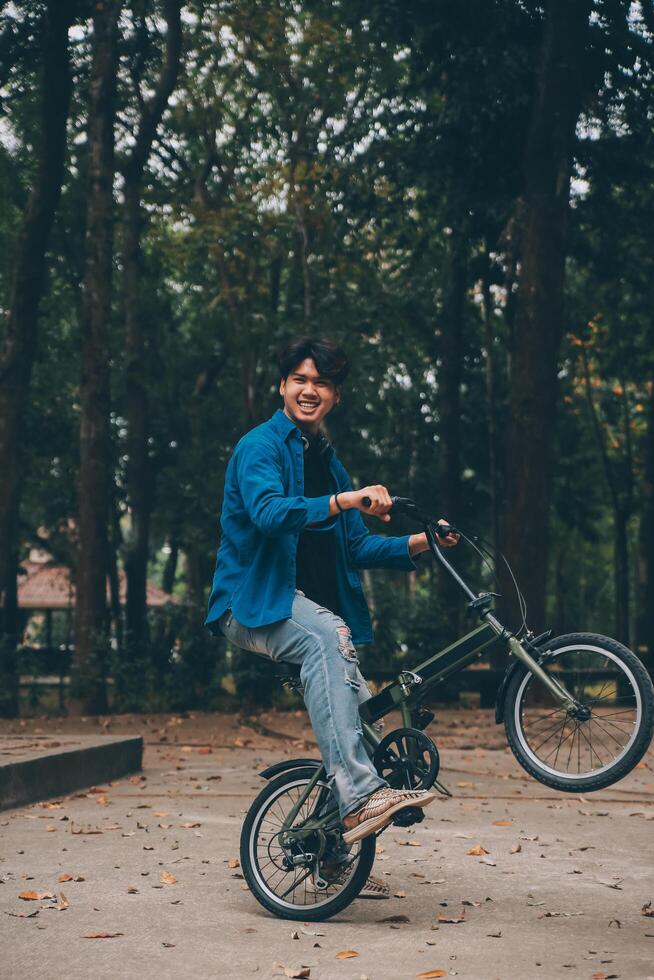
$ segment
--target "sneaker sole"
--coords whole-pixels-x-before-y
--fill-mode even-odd
[[[378,816],[370,818],[343,834],[343,841],[348,845],[356,842],[384,828],[391,822],[394,815],[403,809],[410,808],[423,808],[436,799],[436,793],[428,793],[425,797],[415,800],[407,800],[398,802]]]

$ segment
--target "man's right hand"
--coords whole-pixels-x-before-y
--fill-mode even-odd
[[[385,522],[390,521],[389,511],[392,505],[391,497],[386,487],[382,485],[370,485],[359,490],[345,491],[338,493],[338,502],[343,510],[348,509],[358,509],[363,513],[370,514]],[[338,509],[335,502],[330,507],[330,513],[337,513]],[[366,506],[363,501],[367,498],[370,506]]]

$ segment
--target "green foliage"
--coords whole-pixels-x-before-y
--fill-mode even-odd
[[[543,25],[542,4],[504,0],[489,2],[328,3],[192,0],[184,5],[184,69],[155,141],[144,183],[142,304],[148,324],[149,453],[154,499],[151,527],[151,577],[162,575],[166,550],[179,551],[175,590],[182,602],[151,616],[149,645],[128,662],[117,635],[110,655],[116,708],[205,706],[220,695],[227,674],[235,696],[264,701],[270,688],[258,664],[245,655],[226,660],[223,641],[210,639],[201,626],[219,535],[218,521],[225,467],[239,435],[271,414],[278,404],[274,355],[285,341],[302,331],[343,341],[352,359],[352,376],[326,428],[355,483],[384,482],[395,493],[412,495],[440,515],[444,312],[454,235],[464,235],[466,254],[460,434],[461,494],[452,520],[490,539],[503,491],[512,318],[522,215],[523,154]],[[566,338],[561,353],[557,440],[548,610],[557,628],[610,629],[614,589],[611,570],[612,505],[583,382],[579,342],[589,343],[589,323],[599,324],[589,366],[605,432],[619,427],[621,406],[615,387],[628,391],[631,446],[633,572],[646,423],[639,410],[652,379],[652,34],[645,7],[597,1],[586,55],[587,99],[578,141],[569,251]],[[90,51],[89,22],[80,18],[72,35],[75,84],[69,130],[69,166],[50,249],[48,287],[23,442],[22,560],[31,545],[46,540],[56,559],[73,566],[79,419],[80,284],[84,258],[85,120]],[[12,260],[28,191],[34,177],[39,3],[20,20],[7,8],[0,15],[0,53],[5,53],[0,86],[0,301],[6,309]],[[403,576],[371,575],[377,642],[360,654],[369,671],[417,661],[450,638],[456,625],[438,577],[422,568],[410,591]],[[121,20],[117,153],[120,166],[163,50],[159,1],[128,4]],[[120,287],[120,228],[117,220],[116,284],[111,342],[114,527],[119,566],[131,522],[126,494],[125,337]],[[490,589],[474,556],[459,558],[472,580]],[[625,444],[610,443],[611,464],[620,469]],[[121,182],[116,181],[116,217],[120,218]]]

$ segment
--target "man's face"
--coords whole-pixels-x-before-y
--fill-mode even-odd
[[[307,358],[296,366],[286,379],[282,379],[280,385],[280,393],[284,401],[284,412],[297,426],[312,433],[316,433],[322,420],[340,399],[340,389],[330,380],[320,376],[313,359]]]

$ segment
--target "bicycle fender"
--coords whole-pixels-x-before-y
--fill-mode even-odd
[[[507,669],[503,677],[497,692],[495,708],[495,720],[496,724],[501,724],[504,720],[504,709],[505,693],[509,683],[514,674],[522,665],[519,660],[515,660]]]
[[[496,724],[501,724],[504,720],[504,710],[505,692],[515,672],[523,666],[520,660],[515,660],[507,669],[501,682],[496,696],[495,717]],[[533,641],[533,645],[538,646],[538,640],[542,643],[547,642],[551,637],[551,630],[546,633],[542,634]],[[547,660],[549,651],[545,650],[537,659],[537,663],[541,664]]]
[[[322,765],[322,761],[312,758],[301,758],[297,759],[285,760],[275,764],[259,772],[259,775],[265,779],[268,780],[278,775],[283,772],[308,766],[318,768]]]

